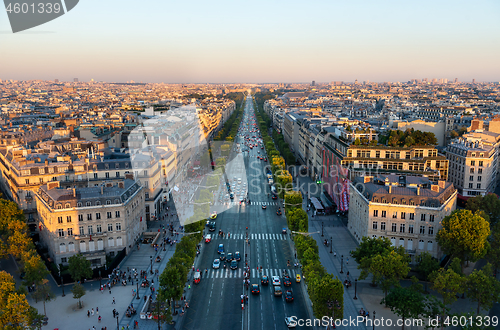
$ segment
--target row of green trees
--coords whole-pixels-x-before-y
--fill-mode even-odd
[[[244,99],[242,93],[238,93],[241,97],[241,101],[236,104],[236,108],[228,119],[224,124],[222,128],[219,132],[214,138],[213,141],[233,141],[237,134],[238,128],[241,122],[243,114],[243,110],[245,105],[246,99]]]
[[[47,301],[53,298],[46,276],[50,273],[36,251],[33,243],[29,235],[24,214],[16,203],[0,198],[0,257],[5,258],[11,255],[21,264],[21,269],[25,274],[22,286],[16,289],[15,281],[11,274],[4,271],[0,271],[0,328],[5,329],[24,329],[27,327],[34,329],[41,327],[41,320],[43,316],[39,314],[37,310],[29,305],[26,297],[27,293],[26,286],[33,286],[37,289],[33,294],[33,298]]]
[[[433,145],[437,145],[437,140],[433,132],[423,132],[419,130],[407,129],[406,131],[396,130],[391,130],[384,134],[379,135],[379,143],[390,146],[395,147],[409,147],[418,145],[422,146]]]

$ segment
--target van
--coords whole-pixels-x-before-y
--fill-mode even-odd
[[[282,296],[282,293],[281,286],[274,286],[274,295],[277,296]]]
[[[194,283],[196,284],[200,283],[201,279],[201,275],[200,272],[195,272],[194,277]]]

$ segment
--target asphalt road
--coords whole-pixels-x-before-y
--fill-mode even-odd
[[[263,167],[269,163],[256,158],[265,151],[259,147],[248,152],[244,152],[248,193],[251,204],[241,203],[236,199],[233,207],[219,214],[216,220],[216,230],[212,233],[213,239],[210,243],[206,243],[202,253],[199,268],[202,272],[202,279],[200,283],[192,286],[193,294],[183,322],[183,329],[286,329],[285,316],[296,316],[300,318],[307,318],[307,314],[302,286],[295,282],[295,275],[301,271],[293,267],[294,253],[291,249],[288,234],[282,234],[282,228],[286,228],[286,218],[277,215],[278,201],[268,197],[269,188]],[[271,279],[272,275],[282,276],[284,270],[288,271],[292,280],[293,302],[285,302],[285,288],[281,283],[283,294],[280,298],[273,295]],[[213,269],[212,262],[219,257],[217,250],[219,244],[223,244],[225,253],[240,251],[241,259],[236,270],[231,270],[228,263],[227,268]],[[250,284],[259,284],[261,294],[253,295],[244,286],[243,272],[246,262],[250,268]],[[246,103],[243,125],[247,122],[250,116],[254,113],[252,101],[250,97]],[[257,267],[262,267],[263,273],[269,276],[269,286],[261,286],[261,275],[257,271]],[[249,303],[241,310],[241,294],[249,295]],[[233,191],[239,185],[229,177]],[[226,233],[226,238],[218,235],[219,229]],[[287,260],[291,261],[292,267],[287,267]],[[243,143],[244,139],[240,137],[238,142]],[[247,226],[249,243],[246,242],[247,232]],[[256,132],[249,135],[258,135]],[[242,150],[249,149],[243,146]],[[266,209],[261,208],[266,204]]]

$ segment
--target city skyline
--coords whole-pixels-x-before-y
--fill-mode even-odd
[[[76,76],[82,81],[126,82],[131,80],[155,83],[216,83],[315,82],[345,81],[404,82],[412,79],[433,78],[447,78],[450,82],[457,78],[461,82],[496,82],[500,80],[500,69],[496,63],[500,48],[500,22],[497,18],[500,7],[498,2],[484,0],[480,6],[463,1],[443,1],[438,4],[426,1],[415,4],[404,4],[396,1],[345,3],[320,1],[307,5],[297,1],[290,3],[256,1],[249,6],[223,1],[215,5],[196,1],[185,3],[158,3],[150,1],[139,4],[129,1],[99,3],[95,1],[82,2],[72,11],[57,19],[27,31],[14,34],[10,31],[6,10],[0,12],[0,37],[1,47],[0,80],[49,80],[72,81]]]

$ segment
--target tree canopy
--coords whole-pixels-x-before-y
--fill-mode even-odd
[[[77,254],[72,256],[68,259],[69,267],[69,272],[74,281],[81,281],[82,279],[91,277],[92,275],[91,263],[81,254]]]
[[[418,146],[437,145],[437,140],[433,132],[423,132],[419,130],[407,129],[406,131],[396,130],[391,130],[384,134],[379,135],[379,143],[390,146],[395,147],[407,147]]]

